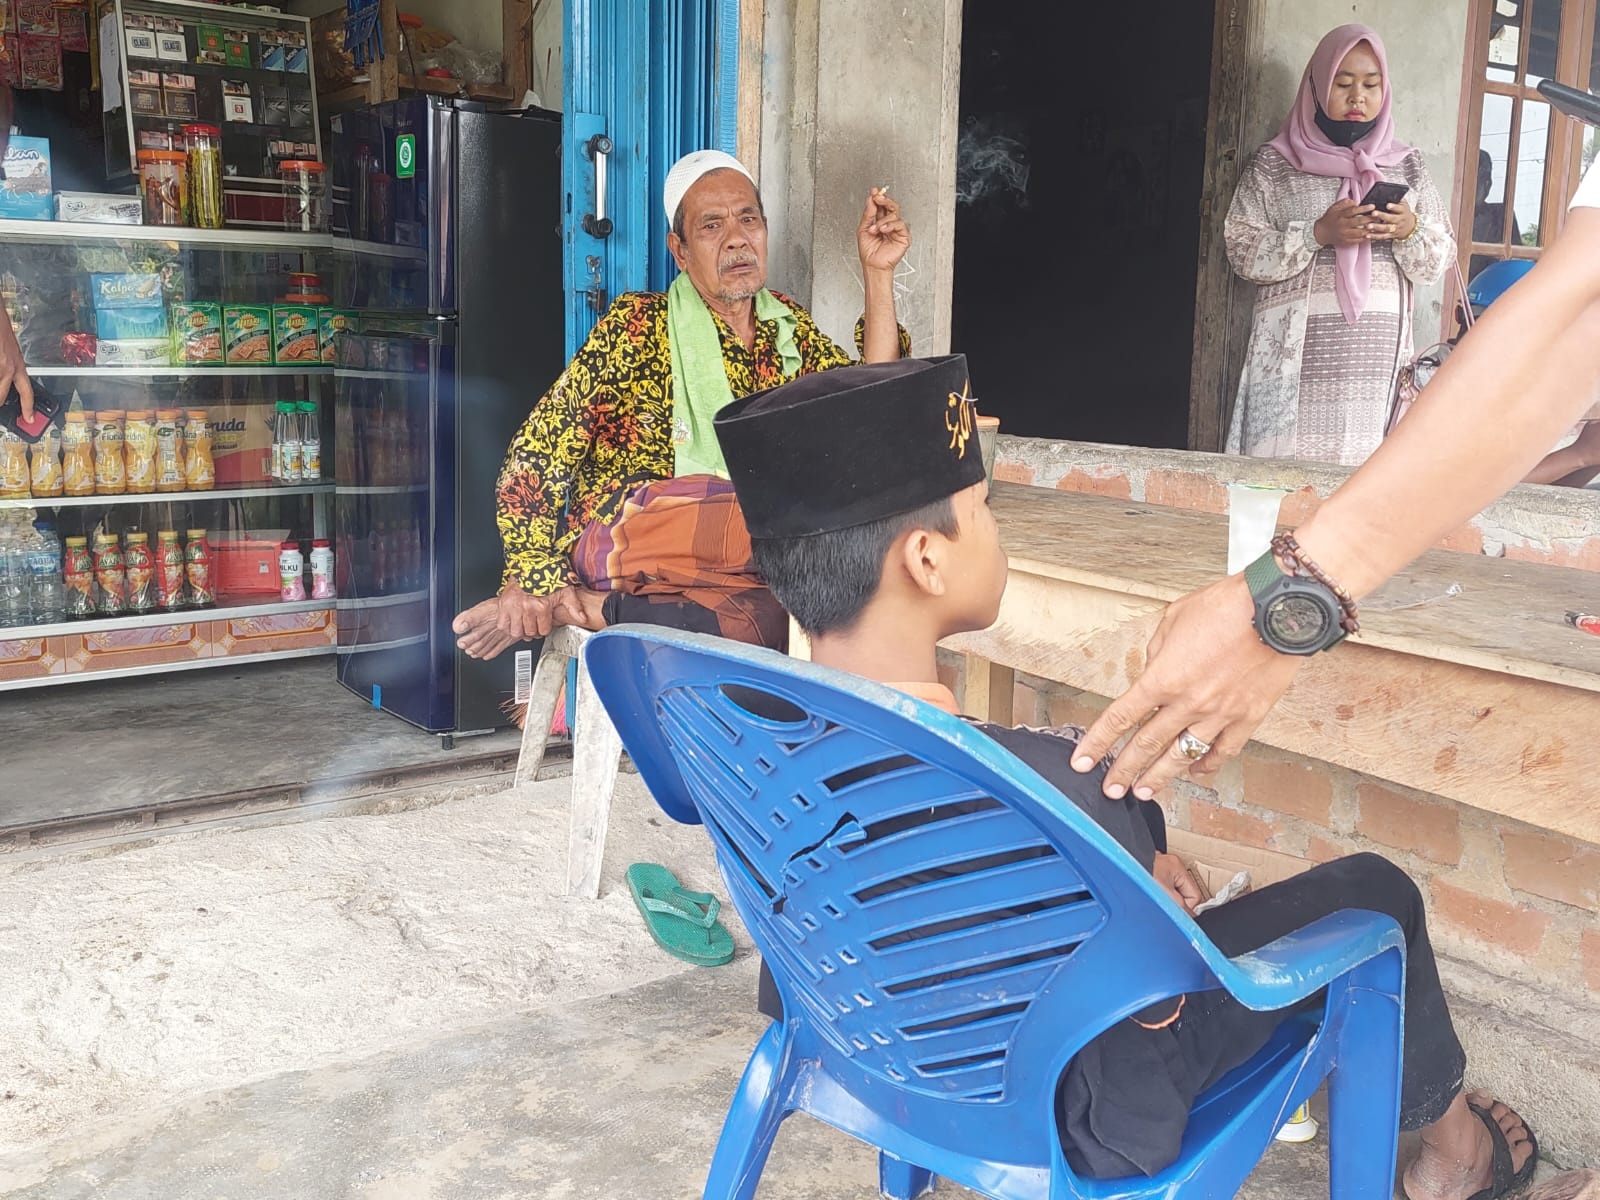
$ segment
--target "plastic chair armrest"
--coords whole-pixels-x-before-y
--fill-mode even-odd
[[[1219,982],[1249,1009],[1264,1011],[1286,1008],[1309,997],[1352,970],[1392,949],[1404,950],[1404,937],[1397,923],[1389,916],[1355,909],[1334,913],[1249,953],[1223,960],[1220,968],[1214,967]]]

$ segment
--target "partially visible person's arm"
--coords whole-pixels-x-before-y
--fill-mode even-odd
[[[14,383],[18,392],[23,417],[30,420],[33,415],[34,399],[31,381],[27,373],[21,348],[7,314],[0,310],[0,404],[6,400]],[[12,119],[12,93],[10,87],[0,86],[0,159],[2,159],[9,140],[9,132]],[[10,47],[0,47],[0,53],[4,53]]]
[[[1545,452],[1590,408],[1600,376],[1600,208],[1575,208],[1561,237],[1526,278],[1497,301],[1446,362],[1395,434],[1295,534],[1306,555],[1358,598],[1369,593],[1524,477]],[[1135,684],[1105,711],[1084,740],[1075,768],[1087,771],[1129,731],[1138,728],[1106,779],[1107,795],[1151,794],[1192,766],[1173,746],[1185,728],[1214,748],[1192,771],[1205,778],[1238,753],[1261,720],[1288,688],[1305,660],[1279,655],[1261,642],[1251,624],[1253,605],[1242,576],[1233,576],[1181,599],[1169,607],[1150,645],[1147,667]]]
[[[1418,152],[1405,166],[1412,192],[1405,202],[1390,207],[1390,214],[1374,214],[1381,219],[1399,212],[1407,215],[1406,228],[1399,229],[1393,247],[1397,265],[1414,284],[1431,284],[1443,277],[1457,251],[1445,203]]]
[[[1588,473],[1600,468],[1600,420],[1591,419],[1583,427],[1577,439],[1569,445],[1548,454],[1522,482],[1535,484],[1557,484],[1581,472]],[[1589,480],[1583,480],[1575,486],[1585,486]]]
[[[896,361],[901,358],[901,332],[897,322],[895,296],[895,272],[911,245],[911,232],[901,213],[898,203],[890,198],[885,189],[873,188],[870,194],[857,233],[865,293],[864,330],[862,341],[863,362],[870,363]]]
[[[1303,273],[1313,262],[1320,248],[1315,231],[1315,221],[1288,221],[1281,230],[1275,222],[1271,209],[1268,179],[1261,151],[1253,158],[1242,174],[1231,202],[1225,225],[1225,242],[1230,263],[1241,279],[1258,284],[1283,282]]]

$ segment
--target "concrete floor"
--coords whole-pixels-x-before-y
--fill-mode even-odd
[[[756,964],[748,955],[729,968],[686,972],[586,1004],[535,1011],[478,1028],[449,1032],[360,1060],[277,1077],[218,1093],[57,1145],[48,1179],[6,1194],[18,1200],[332,1200],[345,1197],[366,1200],[672,1200],[698,1196],[726,1107],[763,1022],[753,1009]],[[803,1116],[786,1122],[758,1193],[760,1200],[877,1200],[875,1157],[866,1147]],[[1275,1146],[1241,1195],[1246,1200],[1326,1195],[1326,1137],[1308,1146]],[[973,1194],[943,1183],[935,1195],[954,1198]]]
[[[4,757],[6,787],[0,790],[0,829],[258,789],[344,778],[381,768],[398,773],[460,764],[466,758],[516,750],[519,735],[513,730],[459,742],[454,750],[442,750],[440,740],[366,704],[336,683],[331,659],[318,658],[76,684],[0,695],[0,727],[9,731]]]

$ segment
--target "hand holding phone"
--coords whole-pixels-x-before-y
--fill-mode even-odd
[[[1371,206],[1376,213],[1388,213],[1389,205],[1401,203],[1411,190],[1406,184],[1386,181],[1380,181],[1372,185],[1360,203],[1364,206]]]

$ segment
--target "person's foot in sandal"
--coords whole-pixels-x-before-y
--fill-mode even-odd
[[[1459,1093],[1441,1120],[1422,1129],[1422,1151],[1404,1173],[1403,1184],[1408,1200],[1497,1200],[1520,1191],[1532,1178],[1538,1161],[1537,1139],[1517,1113],[1484,1092]]]

